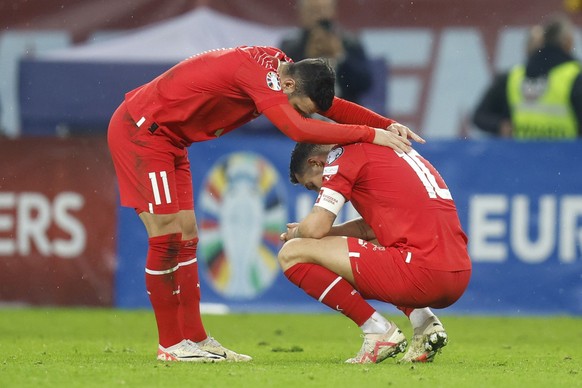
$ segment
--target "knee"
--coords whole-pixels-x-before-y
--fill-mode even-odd
[[[298,248],[299,246],[297,238],[286,242],[281,249],[278,254],[278,260],[281,267],[284,272],[289,268],[296,264],[302,262],[298,255]]]
[[[179,216],[180,220],[180,224],[183,240],[190,240],[198,237],[198,232],[196,220],[195,216],[194,211],[180,211]]]
[[[182,239],[187,240],[193,239],[198,237],[198,232],[196,224],[193,218],[190,222],[190,220],[181,223]]]
[[[164,215],[161,215],[153,218],[154,223],[160,228],[169,229],[180,229],[180,224],[179,219],[177,214],[168,214]]]
[[[139,215],[147,230],[149,238],[150,237],[158,236],[175,233],[181,233],[181,231],[177,214],[164,214],[160,215],[143,212]]]

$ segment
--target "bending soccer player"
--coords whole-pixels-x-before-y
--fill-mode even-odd
[[[248,361],[252,358],[229,350],[207,334],[200,316],[200,297],[197,257],[198,230],[195,215],[191,172],[187,147],[193,143],[215,139],[263,114],[284,134],[297,141],[346,144],[356,142],[368,142],[403,150],[411,149],[408,137],[416,141],[424,141],[406,127],[350,102],[334,97],[335,74],[327,62],[321,59],[309,59],[294,63],[280,50],[268,47],[240,47],[208,51],[184,60],[150,82],[126,94],[125,99],[113,114],[108,130],[108,142],[117,176],[122,205],[136,210],[148,233],[148,251],[145,266],[145,283],[158,327],[158,360],[199,362],[234,361]],[[315,112],[336,121],[332,123],[307,118]]]
[[[447,344],[447,335],[442,324],[429,308],[444,308],[454,303],[465,291],[471,275],[471,264],[467,251],[467,239],[461,227],[456,208],[446,184],[434,167],[414,150],[407,152],[387,150],[372,144],[360,143],[343,146],[304,144],[298,143],[292,152],[290,166],[290,180],[320,193],[311,212],[299,223],[290,223],[280,238],[286,242],[279,253],[278,259],[286,277],[312,297],[352,319],[364,331],[364,342],[358,354],[345,362],[352,363],[377,363],[404,351],[408,342],[400,329],[377,312],[365,299],[373,299],[393,304],[408,316],[414,331],[411,345],[401,362],[422,362],[433,361],[435,354]],[[333,225],[338,213],[346,201],[350,201],[362,217],[339,225]]]

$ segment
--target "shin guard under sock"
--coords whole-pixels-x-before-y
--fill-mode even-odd
[[[344,314],[359,326],[363,325],[372,315],[376,310],[365,301],[357,291],[344,279],[326,268],[315,264],[307,263],[299,263],[286,270],[285,274],[288,279],[302,289],[309,295],[327,306]]]
[[[198,238],[182,241],[178,258],[178,263],[179,267],[176,273],[176,281],[180,291],[179,296],[180,305],[178,318],[184,338],[189,339],[195,342],[200,342],[208,337],[203,325],[200,313],[200,298],[201,300],[197,259],[196,255]]]
[[[149,238],[149,245],[145,271],[145,281],[148,294],[155,316],[158,329],[159,340],[159,344],[165,347],[169,347],[178,343],[183,339],[177,318],[179,302],[174,277],[175,272],[178,268],[178,254],[180,247],[181,237],[181,233],[177,233]]]

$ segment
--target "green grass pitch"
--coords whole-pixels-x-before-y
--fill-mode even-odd
[[[386,386],[421,387],[571,387],[582,386],[582,317],[505,317],[441,316],[451,341],[431,364],[398,364],[394,358],[375,365],[347,365],[342,362],[356,353],[361,345],[360,331],[350,320],[338,314],[234,314],[222,316],[204,315],[206,328],[226,346],[254,357],[252,363],[240,364],[231,363],[209,364],[167,363],[155,361],[157,341],[153,312],[145,310],[71,309],[20,309],[0,308],[0,387],[166,387],[174,386],[197,387],[367,387]],[[411,333],[410,325],[403,316],[389,315],[409,337]]]

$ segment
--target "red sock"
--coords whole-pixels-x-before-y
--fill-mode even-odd
[[[177,233],[149,238],[148,242],[149,244],[148,254],[146,262],[146,270],[145,279],[146,287],[156,320],[159,338],[159,344],[164,347],[168,347],[178,343],[183,339],[177,319],[179,303],[174,280],[174,274],[178,267],[178,255],[181,238],[181,233]]]
[[[179,268],[176,274],[176,282],[180,290],[179,297],[180,304],[178,317],[183,336],[195,342],[200,342],[207,338],[207,334],[202,323],[200,312],[200,304],[201,296],[200,292],[198,268],[196,254],[198,238],[182,241],[178,258]]]
[[[348,282],[331,271],[319,265],[307,263],[299,263],[286,270],[285,275],[290,281],[302,289],[309,295],[333,309],[339,311],[360,326],[370,318],[375,311]]]

